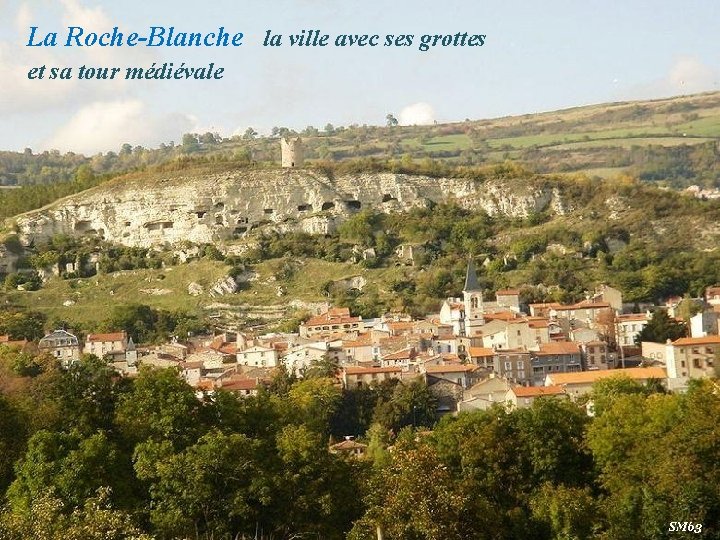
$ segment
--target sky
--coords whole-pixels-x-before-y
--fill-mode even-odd
[[[388,112],[405,124],[458,121],[546,111],[594,103],[653,98],[720,90],[720,4],[717,0],[649,1],[546,0],[541,2],[510,0],[431,1],[425,0],[293,0],[214,0],[210,2],[171,0],[99,1],[95,0],[0,0],[0,149],[94,153],[118,150],[123,143],[153,147],[164,142],[180,142],[183,133],[214,131],[226,136],[243,133],[249,125],[265,135],[276,125],[300,130],[308,126],[364,124],[383,125]],[[70,25],[101,33],[117,25],[122,32],[148,33],[150,26],[176,26],[176,31],[212,32],[223,26],[229,33],[244,32],[243,45],[237,48],[104,48],[26,47],[32,26],[39,26],[39,33],[57,31],[61,41]],[[220,81],[147,81],[27,80],[31,67],[128,66],[148,67],[155,61],[202,67],[212,62],[226,69]],[[413,47],[339,48],[289,48],[286,35],[315,28],[334,37],[339,34],[415,34]],[[484,47],[437,47],[422,53],[416,46],[422,34],[455,34],[459,32],[487,35]],[[283,48],[262,47],[266,30],[286,36]]]

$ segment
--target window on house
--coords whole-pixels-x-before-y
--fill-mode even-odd
[[[512,369],[512,365],[511,362],[505,362],[504,365],[505,370],[508,371]]]
[[[521,361],[517,361],[516,366],[517,364],[517,369],[519,370],[523,369],[523,362]]]
[[[696,358],[694,358],[693,361],[693,366],[698,369],[702,367],[701,366],[700,359]]]

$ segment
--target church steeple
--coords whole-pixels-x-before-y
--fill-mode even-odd
[[[483,296],[481,287],[478,280],[476,270],[473,261],[469,260],[466,271],[465,283],[463,289],[464,318],[463,330],[463,334],[469,336],[477,335],[476,329],[484,324]]]
[[[467,264],[465,283],[463,288],[463,292],[478,292],[482,290],[479,284],[475,267],[474,263],[471,259]]]

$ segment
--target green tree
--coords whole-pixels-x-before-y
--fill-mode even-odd
[[[155,369],[144,367],[136,378],[130,391],[122,395],[117,406],[116,421],[126,439],[139,443],[147,440],[168,441],[176,448],[182,448],[195,441],[205,428],[205,413],[203,405],[197,398],[192,387],[179,377],[177,370],[172,368],[162,369]]]
[[[63,507],[68,510],[81,506],[102,487],[111,486],[125,490],[127,475],[122,472],[122,466],[117,448],[104,433],[98,432],[84,439],[78,432],[66,433],[50,432],[42,430],[34,434],[28,442],[27,450],[22,460],[16,465],[16,478],[8,489],[7,496],[13,511],[28,515],[34,502],[50,490],[62,501]]]
[[[665,343],[668,339],[672,341],[676,340],[687,335],[687,326],[683,323],[670,318],[666,311],[662,310],[656,310],[653,314],[648,323],[636,337],[636,343],[639,344],[644,341],[660,343]]]
[[[397,126],[398,125],[398,121],[394,115],[390,113],[389,112],[386,116],[386,125],[389,127]]]
[[[590,488],[555,486],[551,484],[544,484],[540,490],[532,497],[531,506],[533,518],[544,525],[550,532],[549,538],[553,540],[588,540],[596,538],[595,534],[600,525],[599,510]]]
[[[224,434],[213,431],[203,436],[193,445],[178,453],[173,453],[172,445],[167,441],[156,442],[150,441],[140,444],[135,453],[135,467],[139,478],[148,484],[151,501],[150,517],[156,529],[164,535],[173,537],[234,538],[241,534],[253,534],[261,518],[261,500],[268,496],[262,492],[264,488],[263,473],[258,467],[258,460],[262,459],[260,445],[242,434]]]

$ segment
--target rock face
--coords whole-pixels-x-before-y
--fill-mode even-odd
[[[186,241],[197,243],[221,242],[244,236],[252,229],[264,227],[282,231],[302,231],[315,234],[329,234],[341,222],[362,209],[373,208],[380,211],[400,211],[432,202],[454,201],[467,208],[484,210],[492,215],[501,214],[520,217],[549,209],[557,213],[565,213],[565,205],[554,188],[535,188],[518,181],[486,181],[379,173],[348,175],[330,179],[312,171],[292,169],[258,170],[239,169],[220,173],[186,171],[122,178],[56,202],[49,206],[15,218],[23,243],[46,239],[60,233],[77,236],[96,235],[113,242],[140,247],[169,246]]]

